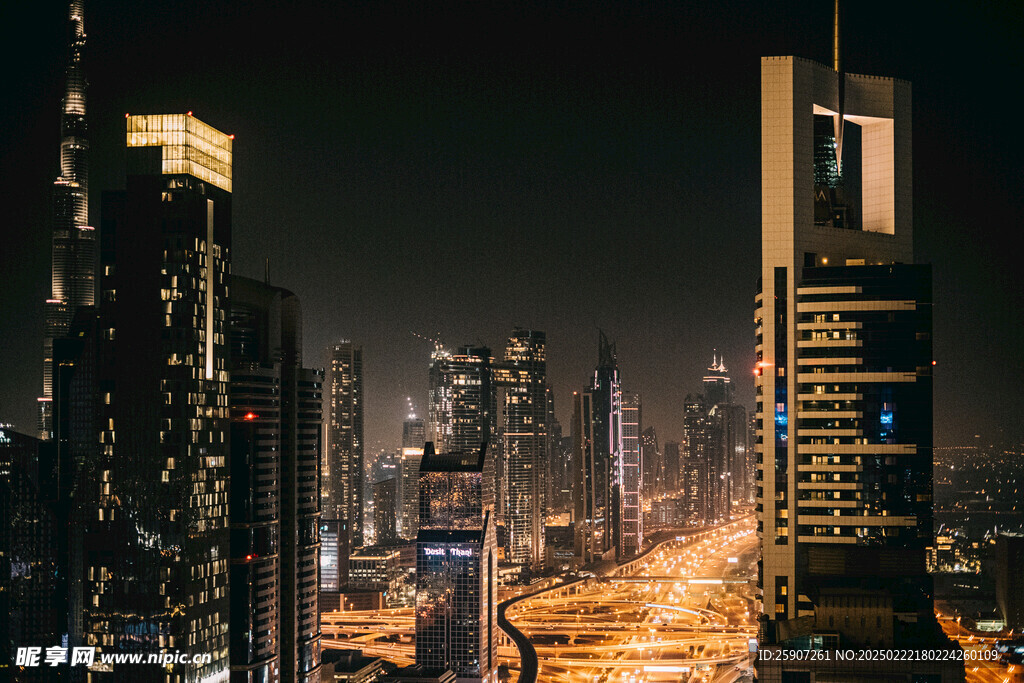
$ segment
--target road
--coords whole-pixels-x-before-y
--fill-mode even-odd
[[[1024,666],[1007,664],[989,659],[995,639],[979,637],[962,628],[957,620],[944,619],[939,621],[946,635],[958,641],[965,652],[966,683],[1024,683]]]
[[[755,634],[752,580],[756,573],[757,541],[752,518],[736,523],[702,541],[671,541],[661,545],[630,572],[606,578],[592,578],[582,583],[550,591],[516,604],[508,610],[509,621],[531,638],[540,660],[539,681],[591,682],[635,681],[727,681],[737,679],[749,664],[748,641]]]

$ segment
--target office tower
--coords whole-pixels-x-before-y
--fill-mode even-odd
[[[760,573],[764,615],[760,631],[762,647],[802,647],[949,648],[935,621],[925,559],[932,536],[932,435],[931,282],[929,266],[913,265],[911,195],[911,95],[909,83],[895,79],[843,73],[836,48],[834,68],[793,57],[762,58],[762,264],[757,310],[758,516],[763,558]],[[891,662],[833,667],[831,672],[860,680],[869,673],[932,675],[929,680],[963,680],[963,667],[935,661]],[[814,663],[773,663],[758,658],[759,679],[773,681],[798,671],[808,677]]]
[[[407,540],[415,540],[419,522],[419,508],[420,502],[419,473],[424,451],[422,447],[417,448],[402,448],[398,468],[399,475],[398,482],[398,491],[396,505],[399,509],[399,522],[397,531],[400,538]]]
[[[58,529],[59,518],[54,509],[55,493],[47,449],[50,445],[30,436],[14,432],[10,425],[0,424],[0,516],[3,520],[0,530],[0,614],[4,615],[0,622],[0,678],[7,680],[50,680],[50,672],[28,669],[12,674],[18,647],[37,647],[57,644],[67,629],[67,610],[61,593],[60,556]]]
[[[504,492],[505,559],[512,564],[538,570],[544,562],[544,523],[546,507],[544,503],[544,471],[548,446],[547,419],[546,338],[544,332],[515,328],[507,341],[503,362],[493,367],[495,383],[504,389],[503,452],[503,478],[500,482]]]
[[[733,389],[723,360],[714,352],[712,365],[708,369],[703,379],[703,394],[705,402],[709,407],[720,404],[732,403]]]
[[[492,372],[493,359],[489,348],[466,345],[453,354],[440,346],[432,352],[429,374],[429,438],[440,452],[460,450],[477,450],[484,442],[490,447],[496,445],[496,423],[497,409]]]
[[[665,441],[663,456],[664,466],[664,488],[666,493],[674,493],[680,489],[679,479],[680,473],[680,461],[681,457],[680,448],[680,443],[676,441]]]
[[[679,463],[679,470],[678,485],[681,496],[680,503],[677,508],[681,507],[681,516],[687,526],[703,526],[707,524],[707,491],[706,487],[707,473],[706,462],[696,459],[691,459],[684,456]]]
[[[615,345],[610,343],[603,332],[599,332],[599,361],[589,387],[574,394],[573,442],[574,446],[574,489],[577,550],[583,562],[604,558],[609,551],[621,548],[622,519],[621,515],[622,493],[622,392],[617,365]]]
[[[555,415],[555,408],[554,391],[549,383],[545,389],[545,418],[544,422],[546,430],[545,446],[540,469],[542,496],[542,511],[545,516],[555,510],[558,488],[554,482],[560,473],[556,470],[564,468],[564,463],[555,464],[555,460],[558,456],[558,443],[561,438],[561,427]]]
[[[402,448],[422,448],[426,440],[426,432],[424,419],[417,416],[411,413],[403,423],[402,444]]]
[[[497,558],[493,524],[493,474],[485,446],[475,450],[437,454],[428,441],[420,468],[420,514],[416,556],[416,664],[427,668],[454,671],[457,681],[497,683]]]
[[[320,528],[319,466],[321,454],[323,372],[301,368],[301,311],[299,298],[287,290],[234,275],[230,280],[231,296],[229,334],[231,351],[230,412],[231,475],[230,522],[232,533],[230,581],[231,591],[231,676],[238,680],[314,681],[319,667],[320,638],[317,575],[319,537],[305,530]]]
[[[641,435],[640,443],[643,480],[642,492],[645,499],[651,500],[657,495],[664,493],[664,463],[659,446],[655,428],[651,426],[644,429]]]
[[[166,680],[219,680],[228,678],[229,471],[228,280],[230,270],[232,138],[187,114],[129,116],[127,120],[126,191],[104,194],[102,220],[103,240],[97,376],[99,421],[98,449],[78,493],[93,508],[81,523],[82,565],[69,580],[82,583],[82,644],[108,652],[152,652],[168,647],[212,654],[211,662],[115,669],[111,676],[117,678],[157,675]]]
[[[343,531],[343,527],[341,521],[322,519],[319,525],[321,545],[320,558],[319,583],[321,596],[321,609],[325,611],[329,609],[337,609],[340,602],[340,594],[345,587],[348,579],[348,560],[349,554],[347,544],[344,540],[347,536]]]
[[[643,543],[643,525],[641,451],[641,402],[639,394],[623,389],[621,396],[622,454],[620,464],[619,481],[621,482],[620,507],[621,530],[619,539],[618,552],[620,557],[627,557],[637,554]]]
[[[390,478],[373,484],[375,543],[377,545],[389,545],[397,543],[398,538],[396,529],[397,509],[397,479]]]
[[[499,421],[499,406],[504,409],[504,400],[499,401],[499,390],[495,385],[494,360],[488,347],[464,345],[454,354],[438,345],[432,353],[429,373],[428,436],[439,452],[478,449],[481,444],[487,444],[488,451],[493,454],[494,471],[495,511],[492,517],[500,538],[504,538],[504,512],[506,508],[505,464],[504,447],[500,431],[503,421]]]
[[[996,537],[995,568],[996,598],[997,607],[1004,620],[1006,629],[1019,633],[1024,627],[1024,535],[1003,532]]]
[[[401,550],[397,548],[367,546],[353,551],[349,559],[349,585],[352,592],[380,592],[386,605],[393,607],[399,593],[402,571],[400,563]]]
[[[683,428],[684,440],[682,445],[683,461],[680,467],[680,477],[684,483],[683,488],[686,493],[688,507],[693,513],[692,521],[701,524],[714,524],[721,520],[721,499],[715,496],[719,490],[718,480],[720,475],[714,453],[712,422],[702,395],[686,395],[684,403]]]
[[[727,486],[726,514],[733,513],[733,502],[748,502],[752,483],[748,476],[747,464],[748,456],[748,432],[749,424],[747,410],[741,405],[732,403],[716,404],[712,410],[713,425],[716,433],[716,445],[720,450],[719,460],[725,472]]]
[[[363,544],[364,471],[363,412],[364,408],[362,347],[346,340],[329,345],[327,352],[327,367],[325,391],[328,408],[327,443],[327,471],[324,478],[329,484],[324,517],[344,521],[343,527],[347,530],[349,547],[356,547]]]
[[[45,303],[44,314],[43,392],[38,401],[40,439],[51,439],[52,425],[52,380],[53,340],[65,335],[77,308],[81,306],[93,306],[95,298],[96,232],[89,224],[88,203],[88,130],[86,116],[86,79],[84,65],[86,37],[84,29],[84,0],[71,0],[68,11],[68,58],[65,74],[65,85],[61,116],[60,172],[54,184],[52,202],[52,248],[51,295]]]
[[[573,393],[573,414],[572,431],[574,463],[573,492],[575,532],[575,550],[577,556],[584,565],[602,557],[607,551],[612,538],[608,526],[610,519],[605,513],[610,495],[609,484],[608,459],[599,456],[595,431],[595,406],[594,393],[589,390]]]

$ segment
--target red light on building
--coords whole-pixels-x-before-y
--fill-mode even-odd
[[[255,420],[259,416],[251,411],[244,416],[244,420],[249,421]]]

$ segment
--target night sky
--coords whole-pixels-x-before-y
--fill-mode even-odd
[[[399,445],[406,395],[425,413],[430,344],[409,334],[437,335],[448,344],[485,343],[499,355],[513,325],[545,330],[558,416],[568,430],[571,391],[584,386],[596,362],[599,327],[617,342],[623,380],[643,395],[643,419],[663,440],[681,437],[681,400],[698,386],[715,347],[724,355],[743,403],[753,408],[753,301],[760,260],[759,56],[789,54],[829,61],[832,2],[812,2],[349,2],[299,3],[183,1],[87,3],[92,223],[99,224],[101,190],[123,187],[124,113],[194,112],[197,117],[235,136],[233,272],[262,279],[264,257],[271,257],[272,283],[295,291],[303,301],[306,365],[322,366],[325,344],[343,336],[364,344],[367,451]],[[1024,23],[1019,2],[967,4],[942,1],[931,3],[849,2],[844,21],[846,70],[909,79],[914,87],[914,206],[916,259],[935,265],[936,445],[1024,438],[1021,254],[1024,201],[1019,115]],[[0,113],[0,191],[4,195],[0,259],[0,419],[34,434],[34,405],[41,388],[42,303],[49,293],[49,188],[57,172],[66,4],[4,2],[0,14],[6,95]]]

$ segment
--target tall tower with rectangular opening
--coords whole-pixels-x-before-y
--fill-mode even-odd
[[[764,610],[760,632],[762,647],[947,647],[932,613],[931,583],[924,564],[932,536],[932,436],[931,267],[913,264],[911,186],[911,84],[897,79],[849,74],[794,56],[762,58],[762,267],[757,304],[757,511],[763,558],[759,574]],[[805,680],[784,675],[811,671],[806,662],[788,668],[759,661],[764,680]],[[917,663],[914,672],[956,677],[949,667]],[[885,671],[895,675],[900,665],[889,662]],[[867,669],[848,672],[865,677]]]

